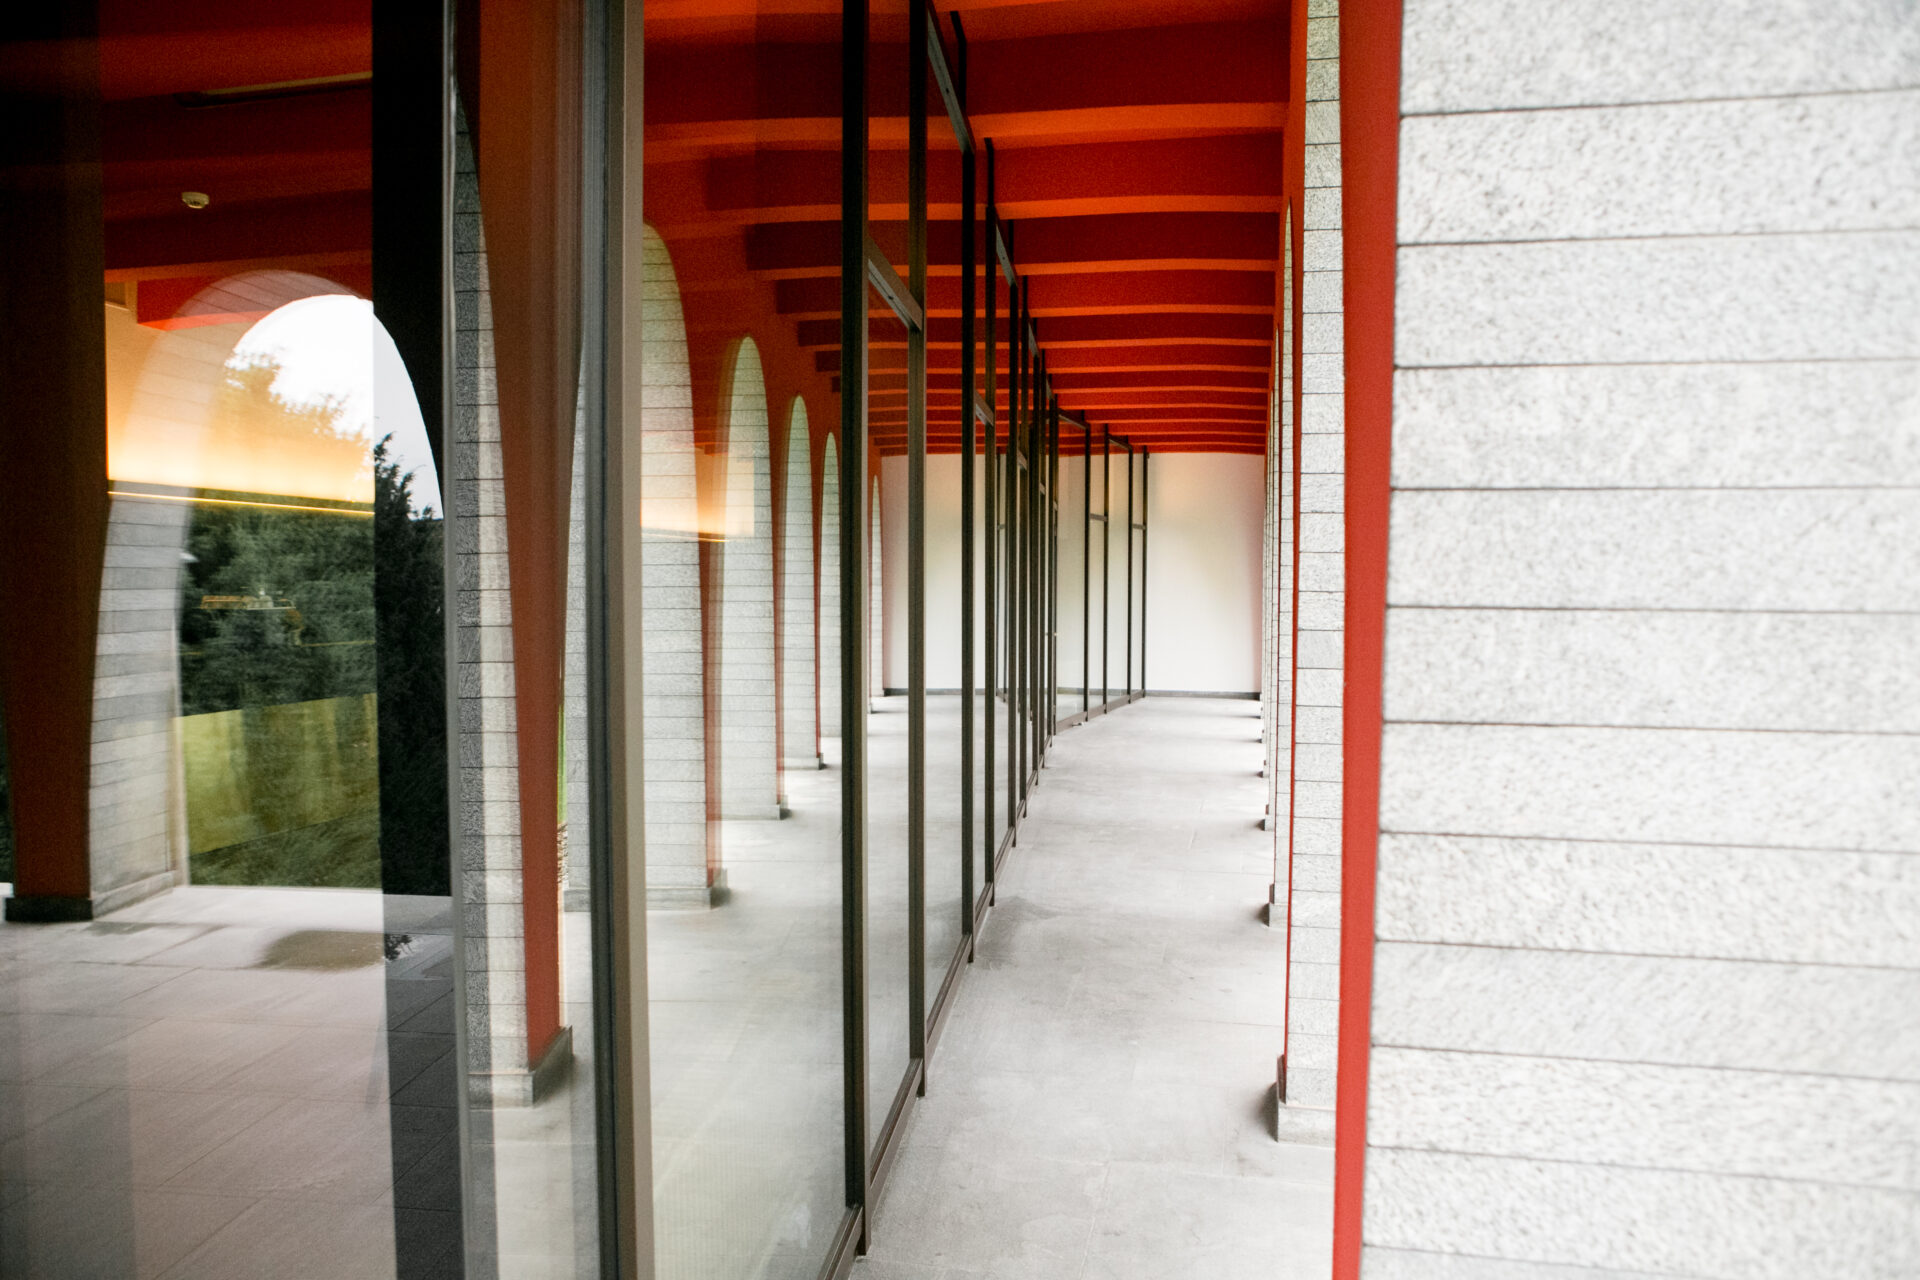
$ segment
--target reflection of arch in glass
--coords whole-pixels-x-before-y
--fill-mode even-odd
[[[154,330],[109,309],[108,472],[111,498],[95,700],[91,843],[98,911],[194,878],[256,883],[379,884],[377,742],[372,690],[373,433],[394,433],[396,452],[435,505],[439,492],[423,425],[396,349],[367,304],[333,281],[292,271],[255,271],[229,277],[201,291]],[[331,698],[325,674],[355,668],[355,696]],[[355,856],[342,857],[341,822],[359,830]],[[194,645],[183,650],[182,605],[193,606]],[[290,848],[304,865],[296,876],[287,870]]]
[[[758,348],[749,337],[736,346],[726,397],[723,541],[719,544],[718,642],[714,656],[718,666],[719,816],[726,819],[778,819],[776,720],[774,569],[768,416],[764,380]]]
[[[868,517],[870,560],[868,615],[869,643],[867,667],[870,699],[878,700],[884,695],[885,635],[882,554],[882,523],[879,479],[877,475],[871,478]]]
[[[818,769],[820,765],[816,708],[814,550],[810,431],[804,400],[794,399],[787,434],[782,520],[780,635],[781,663],[781,765],[788,769]]]
[[[838,739],[842,733],[841,678],[841,506],[838,436],[829,433],[824,440],[819,529],[819,626],[818,639],[820,731],[822,738]]]
[[[642,240],[642,402],[639,430],[642,482],[641,578],[646,611],[642,626],[643,813],[648,905],[658,907],[706,907],[720,872],[708,857],[702,600],[700,595],[698,487],[686,326],[674,267],[663,239],[648,226]]]

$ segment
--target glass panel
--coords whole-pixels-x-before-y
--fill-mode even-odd
[[[875,401],[870,409],[870,427],[881,470],[869,482],[868,526],[870,541],[868,618],[870,631],[868,720],[866,981],[868,1002],[868,1142],[877,1151],[887,1116],[899,1095],[910,1061],[908,909],[908,741],[906,567],[908,551],[904,396],[896,409]],[[885,302],[870,291],[869,344],[873,369],[899,372],[904,386],[907,331]]]
[[[1106,458],[1106,502],[1109,506],[1106,530],[1106,661],[1102,665],[1106,674],[1106,700],[1127,698],[1127,452],[1116,443]]]
[[[1132,562],[1133,568],[1132,590],[1133,612],[1131,623],[1132,645],[1132,687],[1137,693],[1145,690],[1146,573],[1147,535],[1144,527],[1147,517],[1146,454],[1139,454],[1133,461],[1135,492],[1135,528],[1131,534],[1133,550]]]
[[[643,490],[638,573],[642,591],[642,795],[647,883],[654,1255],[651,1273],[665,1280],[814,1280],[847,1210],[842,928],[843,716],[842,511],[865,479],[865,460],[839,457],[838,13],[786,13],[771,22],[719,22],[696,8],[647,7],[641,409],[625,443],[639,452]],[[807,123],[772,139],[741,134],[738,122],[768,115],[801,93]]]
[[[10,783],[4,706],[0,704],[0,894],[10,896],[13,871],[14,844],[9,795]]]
[[[1057,520],[1058,544],[1056,563],[1057,599],[1057,715],[1061,720],[1082,710],[1083,642],[1086,632],[1082,615],[1084,549],[1086,545],[1084,435],[1075,424],[1063,417],[1061,421]]]
[[[960,355],[957,279],[945,273],[930,283],[929,399],[926,542],[926,662],[927,684],[925,956],[928,1018],[961,943],[963,915],[969,909],[962,886],[962,867],[971,850],[963,840],[962,803],[963,726],[959,693],[962,681],[962,455],[960,451],[964,398],[959,392]],[[939,96],[929,77],[929,126],[930,258],[950,273],[961,256],[962,226],[960,219],[961,153]]]
[[[1,683],[14,750],[1,798],[9,896],[0,935],[0,1133],[5,1139],[0,1275],[392,1275],[412,1261],[457,1258],[462,1235],[447,766],[442,497],[434,445],[399,351],[372,308],[372,31],[276,13],[270,30],[236,8],[219,19],[125,6],[49,18],[64,54],[56,89],[6,85],[9,128],[45,139],[18,230],[45,269],[10,274],[8,289],[44,323],[8,335],[15,371],[36,363],[50,374],[0,395],[63,441],[56,451],[8,438],[9,503],[35,524],[36,608],[0,606],[9,634]],[[442,320],[437,293],[382,299],[419,321],[418,341]],[[332,82],[299,95],[230,92],[321,75]],[[427,210],[439,186],[439,140],[429,123]],[[217,113],[195,105],[227,90]]]

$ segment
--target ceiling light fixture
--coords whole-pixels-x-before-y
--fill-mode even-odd
[[[181,192],[181,200],[188,208],[197,210],[206,208],[210,202],[209,196],[205,192],[191,191]]]

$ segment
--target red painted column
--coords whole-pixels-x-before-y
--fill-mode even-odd
[[[1340,14],[1346,408],[1346,536],[1345,689],[1343,720],[1342,898],[1333,1273],[1337,1280],[1357,1280],[1360,1276],[1382,728],[1382,684],[1390,512],[1397,158],[1402,0],[1344,0]]]
[[[577,0],[517,0],[475,7],[480,21],[476,160],[489,256],[508,544],[517,731],[528,1062],[537,1065],[559,1031],[558,768],[563,665],[568,504],[580,342],[579,12]]]
[[[0,117],[8,122],[1,142],[0,233],[9,249],[5,288],[0,293],[0,637],[0,698],[4,698],[15,844],[15,896],[6,903],[8,919],[82,919],[91,917],[88,813],[94,668],[107,518],[105,345],[102,296],[104,257],[98,49],[91,5],[26,6],[0,24],[7,37],[37,42],[37,81],[0,86]]]

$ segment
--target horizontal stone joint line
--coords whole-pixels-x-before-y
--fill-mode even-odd
[[[1905,94],[1920,88],[1920,83],[1868,89],[1805,90],[1771,94],[1753,94],[1689,98],[1632,100],[1628,101],[1479,107],[1426,111],[1401,112],[1401,119],[1429,119],[1463,116],[1589,111],[1615,111],[1646,107],[1697,107],[1746,102],[1786,102],[1818,98],[1855,98]]]
[[[1427,1155],[1458,1155],[1478,1158],[1512,1160],[1535,1164],[1662,1173],[1684,1173],[1719,1179],[1738,1179],[1742,1181],[1843,1189],[1911,1196],[1912,1192],[1888,1184],[1861,1183],[1743,1172],[1724,1168],[1680,1165],[1625,1163],[1584,1158],[1557,1157],[1532,1153],[1522,1155],[1509,1152],[1452,1148],[1397,1146],[1369,1142],[1368,1151],[1402,1151]],[[1723,1068],[1703,1068],[1717,1071]]]
[[[1478,951],[1598,956],[1684,962],[1745,964],[1773,968],[1806,968],[1920,974],[1911,966],[1830,961],[1757,959],[1747,956],[1652,952],[1552,946],[1465,942],[1383,935],[1376,932],[1374,942]],[[1439,1049],[1435,1046],[1389,1046],[1429,1051],[1466,1052],[1470,1050]],[[1760,1071],[1764,1074],[1816,1074],[1820,1073],[1766,1071],[1760,1068],[1716,1068]],[[1496,1056],[1578,1057],[1573,1055],[1531,1054],[1527,1055],[1501,1054]],[[1837,1078],[1880,1078],[1852,1076],[1836,1073]],[[1620,1061],[1616,1059],[1579,1059],[1593,1061]]]

